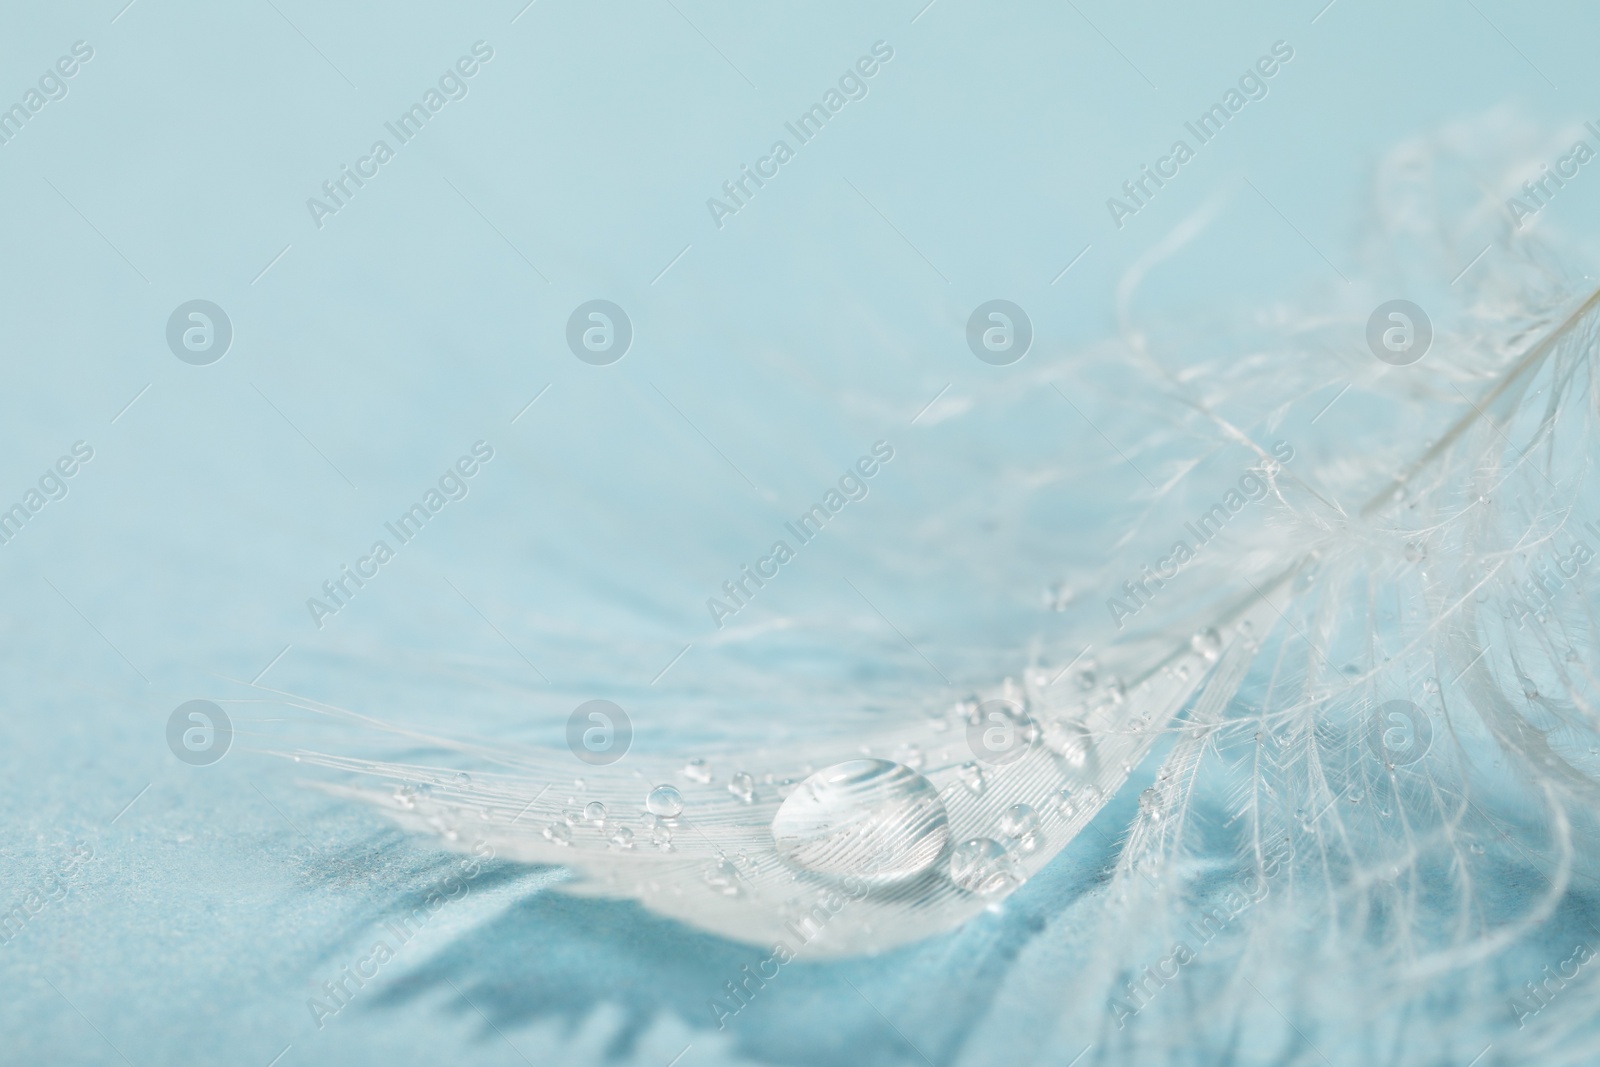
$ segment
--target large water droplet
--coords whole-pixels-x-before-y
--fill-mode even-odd
[[[932,784],[909,768],[885,759],[856,759],[828,767],[806,778],[780,806],[773,819],[772,833],[779,852],[792,864],[817,873],[854,876],[877,883],[901,880],[928,868],[943,854],[949,840],[948,815]]]
[[[658,785],[650,791],[646,799],[646,808],[649,813],[661,818],[674,818],[683,812],[684,804],[681,793],[673,785]]]
[[[1012,858],[1003,846],[990,838],[975,838],[962,843],[952,853],[949,869],[952,882],[961,889],[981,895],[991,895],[1013,887],[1020,881]]]

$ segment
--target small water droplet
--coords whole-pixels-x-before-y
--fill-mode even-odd
[[[1429,694],[1437,694],[1440,690],[1440,685],[1438,679],[1430,676],[1424,680],[1423,685],[1424,691]]]
[[[1071,719],[1057,718],[1046,724],[1043,738],[1045,745],[1060,756],[1067,765],[1075,769],[1081,769],[1088,760],[1092,750],[1092,739],[1089,731],[1084,725]]]
[[[1021,838],[1031,834],[1038,828],[1039,818],[1036,810],[1026,803],[1018,803],[1012,805],[1002,813],[999,824],[999,828],[1002,835],[1009,838]]]
[[[661,852],[673,851],[674,847],[672,843],[673,837],[671,830],[663,824],[659,824],[651,830],[651,840]]]
[[[1222,647],[1222,640],[1217,630],[1208,627],[1197,632],[1190,639],[1191,648],[1208,662],[1214,662],[1219,658]]]
[[[586,781],[582,777],[574,779],[574,788],[579,791],[582,791],[586,789]]]
[[[958,773],[963,784],[975,795],[981,795],[987,786],[982,768],[975,762],[967,762],[960,767]]]
[[[648,812],[661,818],[675,818],[684,810],[683,797],[676,787],[669,784],[655,786],[646,797],[646,808]]]
[[[1076,591],[1071,585],[1063,581],[1044,588],[1044,597],[1045,605],[1048,609],[1058,612],[1065,611],[1076,597]]]
[[[408,784],[402,784],[394,789],[393,798],[397,805],[404,809],[411,810],[416,807],[416,798],[418,794],[416,788]]]
[[[693,781],[703,784],[708,784],[712,779],[712,774],[708,762],[702,758],[696,758],[688,761],[684,769],[684,775]]]
[[[959,888],[979,895],[990,896],[1012,888],[1020,882],[1013,859],[1003,846],[990,838],[973,838],[959,845],[952,853],[949,866],[950,880]]]
[[[584,806],[584,815],[587,821],[598,826],[604,825],[607,812],[605,805],[599,801],[593,801]]]
[[[823,769],[805,779],[780,806],[772,821],[772,835],[779,852],[793,865],[821,874],[850,875],[874,882],[898,881],[928,868],[944,853],[949,837],[947,812],[931,782],[906,766],[882,759],[857,759]]]
[[[544,828],[543,835],[547,840],[560,845],[571,845],[571,832],[568,826],[559,822],[552,822]]]
[[[1405,558],[1408,562],[1415,563],[1426,557],[1426,549],[1424,544],[1417,542],[1414,542],[1405,544],[1404,553]]]
[[[726,896],[738,896],[741,891],[738,872],[732,863],[725,859],[719,859],[705,871],[705,882],[714,890]]]
[[[1470,851],[1476,855],[1483,855],[1485,852],[1485,847],[1480,843],[1476,842],[1472,842],[1469,846]]]
[[[634,847],[634,834],[628,827],[618,827],[611,836],[611,844],[620,849],[630,849]]]
[[[455,773],[453,780],[457,786],[469,786],[472,781],[471,775],[464,771]]]
[[[1056,804],[1063,815],[1070,818],[1076,811],[1075,799],[1071,791],[1064,787],[1056,795]]]
[[[1159,821],[1163,814],[1159,795],[1153,786],[1144,790],[1139,796],[1139,807],[1145,818],[1152,822]]]
[[[748,804],[754,801],[754,780],[749,773],[741,771],[731,775],[727,788],[730,793],[742,802]]]
[[[925,761],[924,753],[920,746],[913,743],[908,743],[900,746],[895,750],[896,761],[914,770],[920,771],[924,765]]]

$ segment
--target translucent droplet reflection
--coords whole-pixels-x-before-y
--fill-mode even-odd
[[[952,853],[949,868],[950,878],[955,885],[964,890],[980,895],[992,895],[1013,887],[1020,882],[1013,860],[1002,845],[990,838],[975,838],[962,843]]]
[[[882,883],[904,879],[925,870],[941,857],[949,841],[948,815],[932,784],[906,766],[882,759],[855,759],[826,768],[803,780],[780,806],[771,825],[777,850],[791,863],[806,870]]]
[[[646,799],[646,808],[648,812],[661,818],[674,818],[683,812],[684,804],[682,796],[676,787],[669,785],[659,785],[650,791]]]

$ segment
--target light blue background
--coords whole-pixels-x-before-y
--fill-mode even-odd
[[[1147,494],[1107,437],[1159,482],[1193,458],[1219,464],[1194,492],[1212,499],[1243,462],[1158,421],[1177,405],[1135,392],[1137,373],[1105,357],[1120,278],[1186,219],[1213,204],[1217,221],[1138,295],[1154,336],[1180,338],[1193,358],[1240,358],[1212,328],[1310,292],[1349,310],[1392,294],[1367,287],[1373,165],[1402,141],[1503,106],[1542,131],[1600,118],[1592,11],[1579,4],[1413,3],[1264,4],[969,3],[742,5],[707,0],[336,5],[118,1],[7,6],[0,16],[0,103],[10,103],[78,39],[96,54],[1,153],[0,503],[10,504],[80,438],[96,456],[0,553],[4,723],[0,906],[11,907],[80,839],[96,850],[75,887],[0,950],[0,1060],[9,1063],[243,1063],[451,1062],[575,1062],[720,1062],[911,1062],[912,1052],[836,979],[845,973],[938,1063],[1057,1058],[986,1020],[1017,946],[1062,911],[1107,845],[1084,841],[997,917],[879,960],[800,970],[766,1014],[712,1037],[697,994],[746,957],[624,905],[580,904],[541,892],[548,876],[498,866],[447,920],[461,939],[316,1031],[304,1000],[448,861],[368,815],[301,788],[294,766],[253,750],[317,735],[273,703],[234,703],[237,749],[214,768],[182,766],[164,746],[166,716],[188,698],[242,701],[260,684],[442,731],[556,745],[571,707],[598,695],[624,704],[647,750],[791,737],[820,715],[836,725],[931,709],[1021,668],[1032,648],[1054,663],[1109,635],[1095,592]],[[720,633],[703,603],[880,438],[897,454],[836,522]],[[1279,38],[1296,56],[1144,212],[1115,230],[1104,203]],[[470,487],[323,629],[304,604],[480,438],[497,451]],[[879,39],[895,49],[868,88],[720,230],[704,205]],[[479,39],[495,57],[339,214],[316,229],[304,204]],[[972,307],[998,296],[1027,308],[1036,340],[1022,363],[997,369],[974,360],[962,336]],[[597,296],[627,309],[636,337],[620,364],[592,368],[565,349],[566,316]],[[194,297],[226,308],[235,339],[220,363],[189,367],[164,346],[167,315]],[[1308,457],[1424,438],[1354,404],[1305,440]],[[1584,248],[1597,223],[1600,181],[1586,170],[1537,221]],[[1042,611],[1041,588],[1064,578],[1091,588],[1070,612]],[[1449,293],[1451,272],[1401,271],[1410,293]],[[1458,268],[1491,239],[1462,224]],[[500,1033],[440,982],[446,976],[487,1010]]]

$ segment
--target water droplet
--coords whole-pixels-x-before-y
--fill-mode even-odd
[[[975,762],[968,762],[959,767],[958,774],[963,784],[975,795],[981,795],[987,786],[982,768]]]
[[[931,782],[906,766],[882,759],[857,759],[823,769],[804,780],[780,806],[771,824],[777,850],[793,865],[822,874],[851,875],[875,882],[897,881],[930,867],[943,853],[949,841],[948,815]]]
[[[1056,802],[1062,814],[1070,818],[1076,811],[1075,800],[1072,793],[1069,789],[1063,788],[1056,795]]]
[[[992,895],[1014,887],[1020,882],[1011,856],[1002,845],[990,838],[974,838],[959,845],[952,853],[949,866],[950,879],[958,888],[980,895]]]
[[[1222,640],[1217,630],[1208,627],[1197,632],[1190,639],[1191,648],[1209,662],[1214,662],[1219,658],[1222,647]]]
[[[738,872],[732,863],[725,859],[719,859],[705,871],[705,882],[714,890],[726,896],[738,896],[741,891]]]
[[[1063,580],[1045,588],[1044,593],[1045,604],[1048,609],[1058,612],[1065,611],[1076,597],[1076,590]]]
[[[586,781],[582,777],[574,779],[574,788],[579,791],[582,791],[586,789]]]
[[[727,786],[729,792],[742,802],[748,804],[754,801],[754,780],[749,773],[741,771],[732,775]]]
[[[1144,790],[1139,796],[1139,807],[1145,818],[1152,822],[1161,820],[1163,814],[1159,795],[1153,786]]]
[[[394,790],[393,798],[397,805],[410,811],[416,807],[416,798],[418,794],[416,788],[408,784],[402,784]]]
[[[651,839],[658,849],[663,852],[672,851],[674,847],[672,843],[673,837],[671,830],[663,824],[659,824],[651,830]]]
[[[999,828],[1002,835],[1009,838],[1020,838],[1030,835],[1038,828],[1039,822],[1038,813],[1029,805],[1022,802],[1012,805],[1003,812],[999,824]]]
[[[582,813],[574,809],[564,809],[562,813],[562,818],[566,825],[570,827],[576,826],[585,820]]]
[[[684,769],[685,776],[696,782],[707,784],[712,780],[712,774],[708,762],[700,757],[688,761]]]
[[[1056,718],[1046,725],[1043,739],[1046,746],[1056,753],[1072,768],[1082,768],[1088,760],[1092,750],[1092,742],[1089,730],[1079,722],[1064,718]]]
[[[1440,685],[1437,677],[1429,677],[1424,680],[1423,685],[1424,691],[1429,694],[1437,694],[1440,690]]]
[[[914,770],[920,771],[924,765],[925,759],[922,749],[914,743],[907,743],[898,747],[895,753],[896,761]]]
[[[1425,558],[1426,554],[1425,546],[1421,543],[1412,542],[1414,543],[1407,543],[1404,548],[1404,554],[1405,558],[1408,562],[1415,563]]]
[[[559,822],[552,822],[544,828],[543,835],[547,840],[560,845],[570,845],[571,839],[571,832],[569,827]]]
[[[454,783],[458,786],[469,786],[472,781],[471,775],[466,772],[458,772],[453,776]]]
[[[1473,842],[1468,846],[1471,852],[1476,855],[1482,855],[1486,852],[1484,847],[1481,843]]]
[[[587,821],[598,826],[604,824],[607,812],[604,803],[597,801],[591,801],[584,807],[584,815]]]
[[[648,812],[661,818],[674,818],[683,812],[684,804],[681,793],[673,785],[663,784],[652,789],[646,799],[646,808]]]
[[[628,827],[620,827],[611,834],[611,843],[619,849],[630,849],[634,847],[634,834]]]

